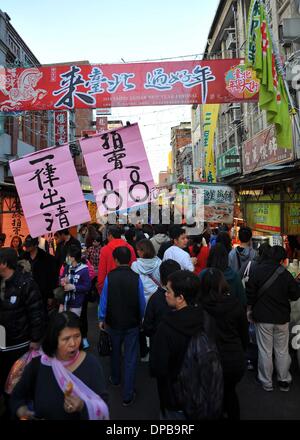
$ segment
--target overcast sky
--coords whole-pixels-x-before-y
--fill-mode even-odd
[[[85,1],[71,0],[1,0],[0,8],[10,16],[12,24],[39,61],[43,64],[87,60],[93,63],[115,63],[150,60],[175,57],[179,60],[190,59],[199,59],[205,47],[208,34],[219,0],[189,0],[185,1],[175,0],[116,0],[112,1],[94,0]],[[166,169],[167,164],[167,155],[170,148],[170,127],[176,125],[181,121],[190,120],[191,106],[168,106],[154,107],[114,108],[112,117],[139,123],[153,174],[153,178],[157,181],[158,171]],[[187,59],[186,55],[194,55]]]

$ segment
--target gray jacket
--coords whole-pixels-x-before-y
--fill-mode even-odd
[[[243,248],[238,246],[230,251],[228,259],[228,263],[229,267],[235,271],[243,275],[245,269],[249,261],[253,261],[256,257],[257,256],[257,252],[251,247]]]

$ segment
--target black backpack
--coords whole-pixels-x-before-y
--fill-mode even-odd
[[[191,420],[216,419],[222,417],[223,403],[223,373],[219,354],[216,346],[212,339],[207,336],[202,330],[191,337],[181,368],[173,387],[174,396],[176,400],[178,407],[184,411],[186,418]]]

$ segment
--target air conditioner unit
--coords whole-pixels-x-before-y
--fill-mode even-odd
[[[291,47],[292,43],[290,41],[286,41],[283,36],[283,26],[281,23],[278,27],[279,43],[282,45],[280,46],[287,47]]]
[[[300,18],[286,18],[282,20],[282,33],[281,37],[284,42],[287,43],[292,43],[299,44],[300,42]]]
[[[235,50],[236,48],[236,43],[235,34],[231,32],[229,34],[228,32],[228,36],[225,44],[226,50]]]

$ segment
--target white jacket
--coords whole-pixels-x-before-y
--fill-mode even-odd
[[[148,259],[138,258],[137,261],[133,262],[131,268],[133,271],[140,275],[144,288],[144,293],[147,300],[155,292],[156,292],[160,283],[160,275],[159,268],[161,264],[161,260],[157,257],[151,258],[153,259]],[[156,280],[157,284],[150,278],[150,276]]]

